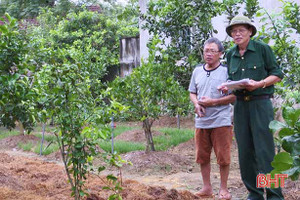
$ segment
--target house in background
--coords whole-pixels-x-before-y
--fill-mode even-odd
[[[133,68],[138,67],[140,64],[140,39],[139,35],[135,37],[125,37],[120,39],[120,68],[119,75],[120,77],[124,77],[128,75],[132,72]]]

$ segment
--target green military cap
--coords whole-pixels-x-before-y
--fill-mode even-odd
[[[231,30],[234,25],[245,25],[245,24],[250,26],[251,28],[252,26],[252,33],[250,37],[254,36],[256,34],[257,30],[255,26],[254,26],[249,18],[245,16],[236,16],[231,20],[230,25],[227,26],[226,29],[227,34],[231,37]]]

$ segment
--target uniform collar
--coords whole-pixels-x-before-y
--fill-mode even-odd
[[[247,50],[249,50],[255,52],[256,51],[254,45],[254,41],[252,40],[250,40],[248,46],[247,45]]]
[[[250,39],[249,43],[248,44],[246,52],[248,51],[252,51],[255,52],[256,50],[255,49],[253,40]],[[240,56],[239,52],[238,47],[236,44],[234,47],[234,56]]]

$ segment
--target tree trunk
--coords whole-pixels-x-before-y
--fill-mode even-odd
[[[177,128],[180,129],[180,116],[181,115],[177,114]]]
[[[147,141],[146,148],[146,152],[153,151],[155,151],[154,142],[153,144],[153,139],[152,135],[151,128],[153,122],[150,122],[149,118],[148,118],[143,121],[143,127],[145,135]]]
[[[18,121],[18,124],[20,135],[25,135],[24,127],[23,126],[22,122]]]

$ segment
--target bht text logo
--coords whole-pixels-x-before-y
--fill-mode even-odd
[[[273,188],[284,187],[285,179],[286,178],[288,178],[288,175],[286,174],[275,174],[273,179],[270,174],[264,175],[266,174],[258,174],[256,180],[257,189],[258,188]]]

